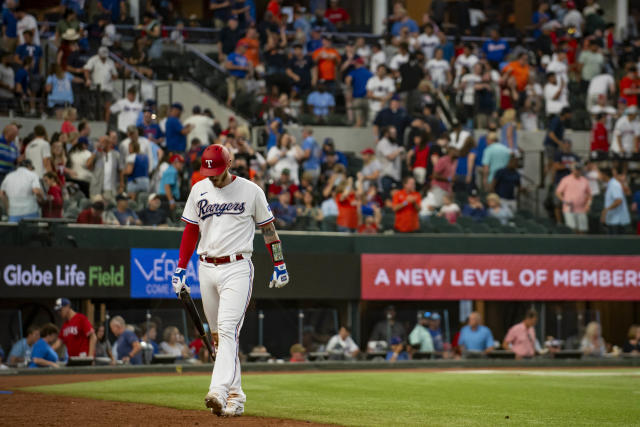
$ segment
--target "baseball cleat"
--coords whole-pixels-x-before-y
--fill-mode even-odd
[[[228,417],[234,417],[241,416],[244,412],[244,408],[242,404],[231,401],[228,401],[223,413],[223,416]]]
[[[211,409],[212,414],[219,416],[222,416],[225,409],[225,402],[223,398],[217,393],[213,392],[209,392],[205,398],[205,403],[206,407]]]

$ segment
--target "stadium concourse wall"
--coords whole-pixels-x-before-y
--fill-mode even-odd
[[[337,311],[340,323],[351,326],[355,337],[363,344],[376,321],[382,318],[385,305],[395,302],[399,320],[412,325],[418,310],[448,310],[453,335],[458,326],[460,299],[474,300],[474,308],[482,312],[486,323],[498,338],[504,336],[508,327],[517,322],[532,303],[545,310],[549,323],[559,314],[598,310],[604,336],[613,343],[623,343],[629,324],[640,323],[640,286],[600,289],[593,287],[572,288],[570,283],[561,286],[545,283],[523,288],[522,266],[528,264],[539,270],[547,266],[577,268],[586,263],[602,269],[624,269],[640,274],[640,245],[635,237],[540,235],[453,235],[399,234],[366,236],[331,233],[281,232],[292,283],[279,291],[266,286],[272,267],[260,233],[256,234],[253,259],[256,269],[253,295],[254,301],[247,316],[248,336],[256,336],[257,310],[333,309]],[[92,307],[106,304],[108,308],[177,307],[169,284],[182,232],[178,229],[152,229],[141,227],[23,224],[0,224],[0,309],[14,308],[35,303],[48,307],[56,297],[65,296],[84,303],[80,305],[99,321],[104,314],[104,309]],[[461,280],[461,276],[439,287],[415,286],[423,283],[405,283],[401,286],[378,286],[370,276],[384,266],[391,276],[392,268],[404,266],[411,270],[436,266],[496,270],[507,283],[515,282],[511,287],[475,286],[454,286]],[[197,257],[193,257],[190,281],[195,298],[199,297],[197,278]],[[281,320],[295,331],[297,317]],[[542,320],[541,333],[555,330]],[[31,280],[36,274],[41,279],[38,285],[21,282]],[[49,283],[43,283],[47,271]],[[574,277],[564,276],[566,282]]]

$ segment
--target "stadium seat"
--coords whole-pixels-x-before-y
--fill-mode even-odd
[[[532,221],[530,221],[525,224],[525,228],[528,234],[547,234],[548,232],[547,228],[543,226]]]
[[[527,210],[518,210],[516,213],[516,217],[520,217],[526,219],[532,219],[533,217],[533,213]]]
[[[558,224],[552,229],[552,233],[555,234],[572,234],[574,233],[572,229],[567,226],[563,224]]]
[[[382,231],[392,230],[394,229],[395,219],[395,214],[392,210],[388,209],[384,209],[382,213],[381,224]]]
[[[502,226],[502,224],[499,219],[494,217],[489,216],[485,218],[484,223],[490,228],[498,228]]]
[[[430,218],[431,227],[436,228],[444,227],[451,224],[449,222],[446,218],[440,216],[434,215],[433,214]]]
[[[446,226],[439,227],[436,231],[439,233],[457,234],[461,234],[465,232],[464,231],[460,225],[456,224],[450,224],[448,222]]]
[[[487,224],[478,222],[474,222],[468,229],[470,232],[480,234],[484,233],[487,234],[491,233],[491,229],[490,228]]]
[[[130,200],[129,199],[128,204],[129,209],[134,210],[132,211],[137,211],[139,210],[138,203],[134,200]]]
[[[432,233],[435,231],[434,230],[429,219],[427,218],[421,218],[420,221],[420,232],[423,233]]]
[[[517,234],[520,230],[515,227],[514,227],[507,225],[500,225],[502,226],[492,229],[495,231],[499,233],[506,234]]]
[[[328,216],[324,218],[323,218],[321,226],[322,231],[331,232],[336,232],[337,230],[337,223],[336,225],[337,217],[335,216]]]
[[[460,225],[462,227],[466,229],[470,228],[474,223],[475,221],[470,217],[464,216],[460,216],[459,218],[458,216],[456,223]]]

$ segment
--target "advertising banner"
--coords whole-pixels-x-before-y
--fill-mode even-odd
[[[527,255],[468,255],[452,254],[448,255],[414,254],[407,255],[393,254],[362,254],[361,259],[361,297],[365,300],[451,300],[466,299],[489,300],[607,300],[640,301],[640,256]]]
[[[171,283],[171,278],[176,268],[179,254],[179,249],[148,249],[136,248],[130,250],[131,288],[131,298],[165,298],[176,299]],[[195,252],[188,265],[186,276],[186,282],[190,288],[192,298],[200,298],[200,292],[198,274],[198,265],[199,261]]]
[[[54,298],[62,296],[70,298],[125,298],[129,296],[128,278],[129,274],[129,250],[108,250],[12,247],[13,248],[0,248],[0,267],[1,271],[0,294],[6,298]]]

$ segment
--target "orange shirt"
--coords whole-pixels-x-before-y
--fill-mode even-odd
[[[355,194],[351,192],[342,202],[340,199],[341,195],[339,193],[336,197],[336,203],[338,208],[337,225],[343,227],[350,228],[348,229],[354,230],[357,228],[358,224],[357,207],[355,201]]]
[[[313,52],[312,57],[318,64],[318,78],[327,81],[332,81],[336,79],[336,69],[341,60],[340,55],[335,49],[322,47]]]
[[[245,37],[240,39],[238,43],[243,43],[247,45],[247,49],[244,55],[255,68],[260,63],[259,56],[259,40]]]
[[[418,230],[420,226],[419,223],[418,211],[412,202],[395,212],[395,230],[399,232],[412,232]],[[415,202],[419,207],[421,200],[420,194],[417,192],[408,193],[403,188],[393,195],[392,203],[394,207],[403,204],[409,196],[415,196]]]
[[[206,177],[200,174],[199,170],[195,170],[192,175],[191,180],[191,187],[192,187],[198,182],[202,180],[206,179]]]
[[[518,91],[520,92],[524,91],[527,85],[529,78],[529,65],[522,66],[518,61],[512,61],[506,66],[504,70],[505,72],[510,70],[516,81],[516,86]]]

